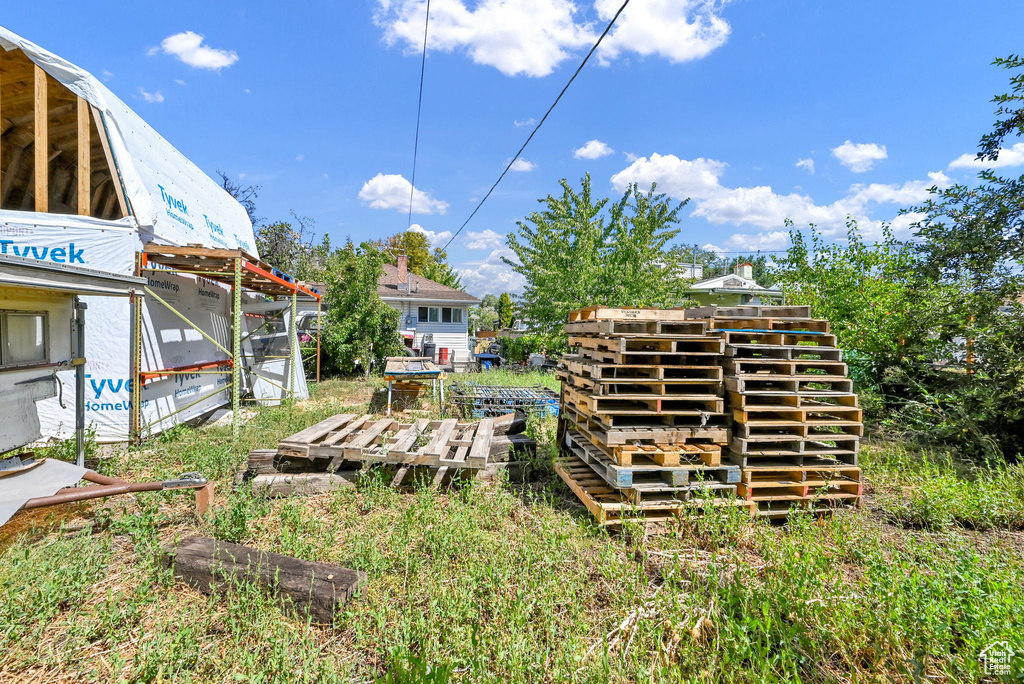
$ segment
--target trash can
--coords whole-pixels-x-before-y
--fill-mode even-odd
[[[435,356],[436,344],[432,342],[426,342],[422,344],[422,348],[421,352],[422,356],[432,360],[436,357]]]
[[[449,361],[450,348],[438,348],[438,365],[447,365]]]

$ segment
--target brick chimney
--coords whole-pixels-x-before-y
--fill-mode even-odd
[[[397,267],[398,272],[397,274],[399,284],[404,284],[408,283],[408,276],[407,255],[403,254],[397,256]]]

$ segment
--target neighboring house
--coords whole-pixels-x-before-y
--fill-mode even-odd
[[[442,348],[448,350],[450,364],[461,366],[469,364],[473,359],[468,326],[470,306],[478,306],[481,300],[462,291],[445,286],[408,271],[406,257],[400,254],[397,265],[385,264],[383,274],[378,281],[378,293],[382,300],[400,313],[399,332],[416,349],[422,349],[424,335],[432,335],[432,341],[437,347],[436,357],[440,358]]]
[[[782,303],[785,297],[781,291],[762,287],[753,278],[753,266],[748,262],[735,267],[733,273],[697,282],[685,291],[688,297],[697,301],[702,305],[738,306],[747,305],[773,305]]]

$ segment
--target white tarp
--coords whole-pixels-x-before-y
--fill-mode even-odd
[[[251,224],[243,207],[89,73],[0,26],[0,49],[18,49],[56,80],[97,108],[102,115],[102,134],[107,137],[132,215],[118,221],[28,212],[0,211],[0,252],[122,274],[133,274],[136,254],[147,241],[176,245],[198,244],[213,248],[240,248],[258,258]],[[119,298],[85,297],[88,306],[86,330],[87,383],[86,390],[87,425],[93,426],[100,441],[126,441],[132,401],[136,399],[130,371],[131,330],[129,301]],[[150,381],[142,391],[143,424],[154,424],[158,430],[190,419],[228,402],[227,385],[229,374],[197,373]],[[148,353],[142,369],[163,369],[227,358],[225,353],[158,302],[146,301],[143,329]],[[230,291],[202,279],[147,272],[153,291],[195,321],[207,335],[230,350]],[[74,427],[74,372],[60,372],[66,410],[54,398],[38,402],[43,437],[68,438]],[[160,419],[205,395],[207,399],[164,421]]]
[[[179,245],[200,244],[210,247],[240,248],[258,257],[250,221],[244,208],[215,182],[160,135],[97,79],[89,73],[0,26],[0,47],[6,50],[18,49],[56,80],[100,110],[117,168],[143,240],[154,239],[162,243]]]

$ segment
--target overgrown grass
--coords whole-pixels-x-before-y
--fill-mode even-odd
[[[507,367],[495,368],[478,372],[454,374],[451,378],[455,382],[470,382],[482,385],[492,385],[526,387],[541,385],[557,391],[560,387],[554,372],[535,370],[512,370]]]
[[[64,520],[82,530],[71,533],[44,518],[14,539],[0,557],[0,680],[77,681],[448,682],[693,682],[976,681],[983,677],[977,654],[992,642],[1006,639],[1017,653],[1024,652],[1024,542],[1007,521],[1024,510],[1019,469],[964,472],[933,457],[923,466],[915,455],[895,447],[873,448],[864,459],[876,494],[863,509],[819,521],[799,517],[776,527],[723,508],[708,518],[685,518],[665,536],[649,537],[634,527],[612,537],[596,525],[549,472],[527,487],[470,483],[444,492],[425,486],[404,494],[391,488],[385,475],[366,476],[356,488],[308,498],[269,501],[227,484],[249,448],[270,447],[277,439],[334,412],[363,410],[370,394],[361,384],[335,382],[306,405],[261,410],[244,434],[244,445],[230,447],[230,428],[188,429],[107,462],[110,471],[153,474],[205,467],[220,483],[216,512],[202,520],[195,517],[184,494],[142,495],[83,510]],[[176,583],[156,560],[158,546],[197,533],[368,572],[366,593],[345,607],[334,628],[312,625],[252,588],[206,597]],[[924,525],[894,511],[930,487],[931,506],[944,510],[966,490],[1009,496],[987,532],[980,532],[980,503],[964,507],[950,521]],[[534,420],[528,430],[542,441],[540,454],[552,456],[553,421]]]
[[[878,489],[878,505],[889,519],[896,523],[933,530],[941,530],[956,526],[979,530],[1006,529],[1024,529],[1024,463],[1009,464],[999,461],[979,466],[976,462],[957,458],[955,454],[911,450],[899,445],[889,444],[866,452],[866,470]]]

